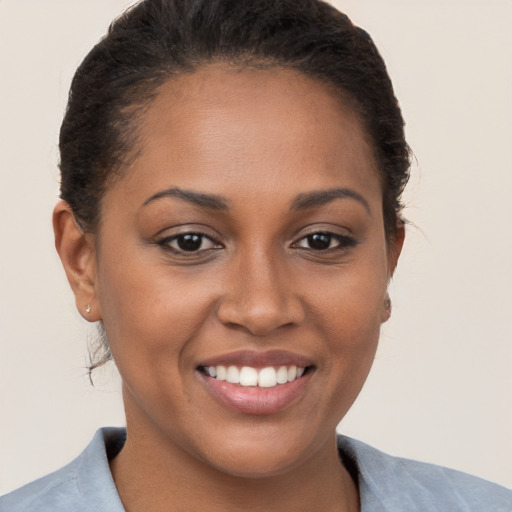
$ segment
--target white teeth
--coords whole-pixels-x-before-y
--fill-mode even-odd
[[[293,365],[289,366],[281,366],[277,368],[271,367],[266,367],[259,370],[253,367],[245,366],[239,370],[237,366],[232,365],[228,367],[220,365],[218,366],[205,367],[205,373],[211,377],[234,384],[238,384],[242,386],[257,386],[263,388],[267,388],[274,387],[279,384],[284,384],[288,382],[292,382],[300,377],[304,374],[305,368]]]
[[[258,379],[258,383],[259,387],[272,387],[276,386],[277,382],[277,374],[275,368],[271,367],[267,367],[260,370]]]
[[[215,370],[217,380],[222,380],[222,381],[226,380],[227,372],[225,367],[223,366],[218,366],[213,368],[215,368],[214,372]]]
[[[243,386],[256,386],[258,382],[258,371],[254,368],[245,366],[241,368],[239,383]]]
[[[277,374],[277,383],[279,384],[283,384],[288,382],[288,370],[286,366],[282,366],[278,369]]]
[[[235,366],[229,366],[227,370],[226,380],[227,382],[236,384],[240,383],[240,373],[237,367]]]

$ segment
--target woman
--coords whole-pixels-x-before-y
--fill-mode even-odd
[[[76,73],[61,133],[62,200],[54,210],[55,242],[82,316],[104,328],[103,349],[93,367],[113,356],[121,375],[128,430],[101,430],[81,457],[61,471],[3,498],[7,510],[194,510],[204,506],[212,510],[466,510],[507,510],[512,502],[509,491],[457,472],[392,458],[348,438],[336,438],[334,429],[358,395],[373,361],[381,324],[389,318],[391,307],[387,289],[405,239],[400,197],[408,177],[409,153],[403,134],[403,122],[385,67],[368,35],[331,7],[318,2],[145,1],[136,6],[114,24],[107,37],[94,48]]]

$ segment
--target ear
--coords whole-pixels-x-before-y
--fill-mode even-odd
[[[398,262],[398,260],[402,250],[405,238],[405,224],[400,218],[397,222],[396,232],[394,237],[388,244],[388,281],[392,278]],[[387,291],[383,300],[382,309],[381,323],[385,322],[391,317],[392,303]]]
[[[393,275],[397,265],[403,246],[405,238],[405,224],[402,219],[398,219],[394,238],[388,243],[388,275],[390,280]]]
[[[53,214],[53,224],[55,240],[55,245],[75,297],[76,306],[81,315],[87,320],[92,322],[101,320],[101,314],[97,300],[96,277],[96,259],[95,236],[84,232],[78,224],[70,207],[65,201],[60,201],[55,207]]]

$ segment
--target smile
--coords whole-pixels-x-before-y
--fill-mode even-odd
[[[240,368],[234,365],[227,366],[223,365],[212,366],[204,367],[203,370],[205,374],[219,381],[225,381],[232,384],[237,384],[244,387],[251,387],[270,388],[297,380],[304,374],[305,368],[294,365],[274,367],[270,366],[258,369],[250,366],[244,366]]]
[[[249,351],[240,351],[228,354],[224,354],[201,362],[196,368],[198,376],[208,392],[218,403],[240,413],[254,415],[266,415],[278,413],[304,398],[310,389],[313,376],[316,372],[317,367],[311,359],[301,355],[279,350],[261,352]]]

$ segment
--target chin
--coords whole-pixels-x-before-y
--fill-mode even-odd
[[[208,461],[216,470],[233,477],[256,479],[263,479],[283,475],[291,471],[300,464],[297,460],[297,453],[278,453],[274,450],[265,450],[262,446],[247,450],[242,455],[238,450],[233,450],[228,453],[222,454],[222,457],[216,457],[216,461]]]
[[[234,477],[251,478],[257,479],[283,475],[299,467],[308,459],[321,450],[322,442],[310,435],[300,435],[296,428],[278,429],[261,426],[250,430],[244,429],[238,433],[234,432],[217,435],[209,441],[209,445],[202,449],[203,454],[201,458],[207,464],[221,472]]]

